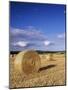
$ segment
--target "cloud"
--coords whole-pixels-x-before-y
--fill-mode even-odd
[[[56,36],[60,39],[66,38],[65,37],[65,33],[62,33]]]
[[[46,40],[45,42],[44,40],[44,45],[47,46],[54,45],[54,43],[48,40]]]
[[[15,43],[13,43],[13,46],[25,47],[26,47],[28,43],[23,41],[19,41]]]
[[[35,28],[30,26],[31,27],[29,27],[22,29],[14,28],[10,28],[10,34],[11,40],[13,37],[13,41],[15,39],[27,40],[25,41],[32,40],[45,40],[46,38],[44,34],[42,33],[43,32]]]
[[[11,43],[13,47],[17,47],[16,46],[20,48],[26,48],[38,46],[37,43],[32,41],[32,42],[20,41],[15,42]]]
[[[40,30],[34,27],[30,26],[25,28],[20,29],[16,28],[10,28],[10,50],[13,50],[11,51],[16,50],[21,50],[30,49],[34,49],[38,50],[36,49],[41,50],[57,50],[64,49],[64,45],[65,43],[64,39],[65,37],[65,33],[63,33],[57,34],[57,39],[55,36],[55,38],[49,35],[47,39],[45,32],[44,34],[41,30]]]
[[[17,28],[10,28],[10,50],[13,50],[11,51],[16,50],[21,50],[28,49],[31,48],[29,49],[35,48],[33,49],[40,47],[41,45],[40,41],[41,42],[45,40],[46,40],[46,38],[42,31],[35,28],[31,26],[24,28],[21,29]]]

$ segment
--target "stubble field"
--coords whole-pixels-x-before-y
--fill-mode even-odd
[[[22,88],[27,87],[31,87],[46,86],[50,86],[61,85],[65,85],[66,84],[65,81],[66,83],[65,76],[65,54],[63,53],[64,54],[58,53],[53,53],[53,54],[52,58],[48,60],[46,57],[49,55],[45,53],[41,54],[39,54],[39,55],[41,59],[41,65],[39,71],[36,73],[28,75],[24,75],[24,73],[20,74],[20,73],[14,70],[14,59],[16,56],[16,55],[13,57],[10,57],[10,63],[9,61],[10,66],[9,64],[10,68],[10,72],[9,70],[10,77],[9,80],[10,78],[9,85],[10,83],[10,88],[17,88],[24,87]]]

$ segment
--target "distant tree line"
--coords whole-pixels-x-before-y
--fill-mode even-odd
[[[63,54],[67,52],[65,51],[44,51],[36,50],[36,52],[40,54],[49,53],[58,53]],[[10,51],[10,54],[17,54],[21,51]]]

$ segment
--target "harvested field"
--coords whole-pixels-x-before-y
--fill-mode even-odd
[[[65,54],[63,53],[64,54],[58,53],[53,53],[53,55],[51,59],[47,59],[45,58],[49,55],[45,53],[41,54],[39,54],[39,55],[41,59],[41,65],[39,71],[36,73],[28,75],[24,75],[24,73],[20,74],[20,73],[14,70],[14,64],[15,54],[14,57],[10,57],[10,80],[9,85],[10,83],[10,88],[14,88],[27,87],[31,87],[46,86],[50,86],[61,85],[65,85]]]

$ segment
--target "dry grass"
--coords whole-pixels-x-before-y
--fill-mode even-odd
[[[52,55],[53,59],[49,60],[46,59],[47,54],[39,54],[41,58],[41,65],[39,70],[40,71],[34,74],[27,75],[21,74],[16,71],[14,71],[14,66],[13,68],[14,64],[14,57],[12,58],[10,58],[10,88],[14,88],[25,87],[30,87],[45,86],[50,86],[61,85],[65,85],[65,54],[59,54],[57,53]]]

